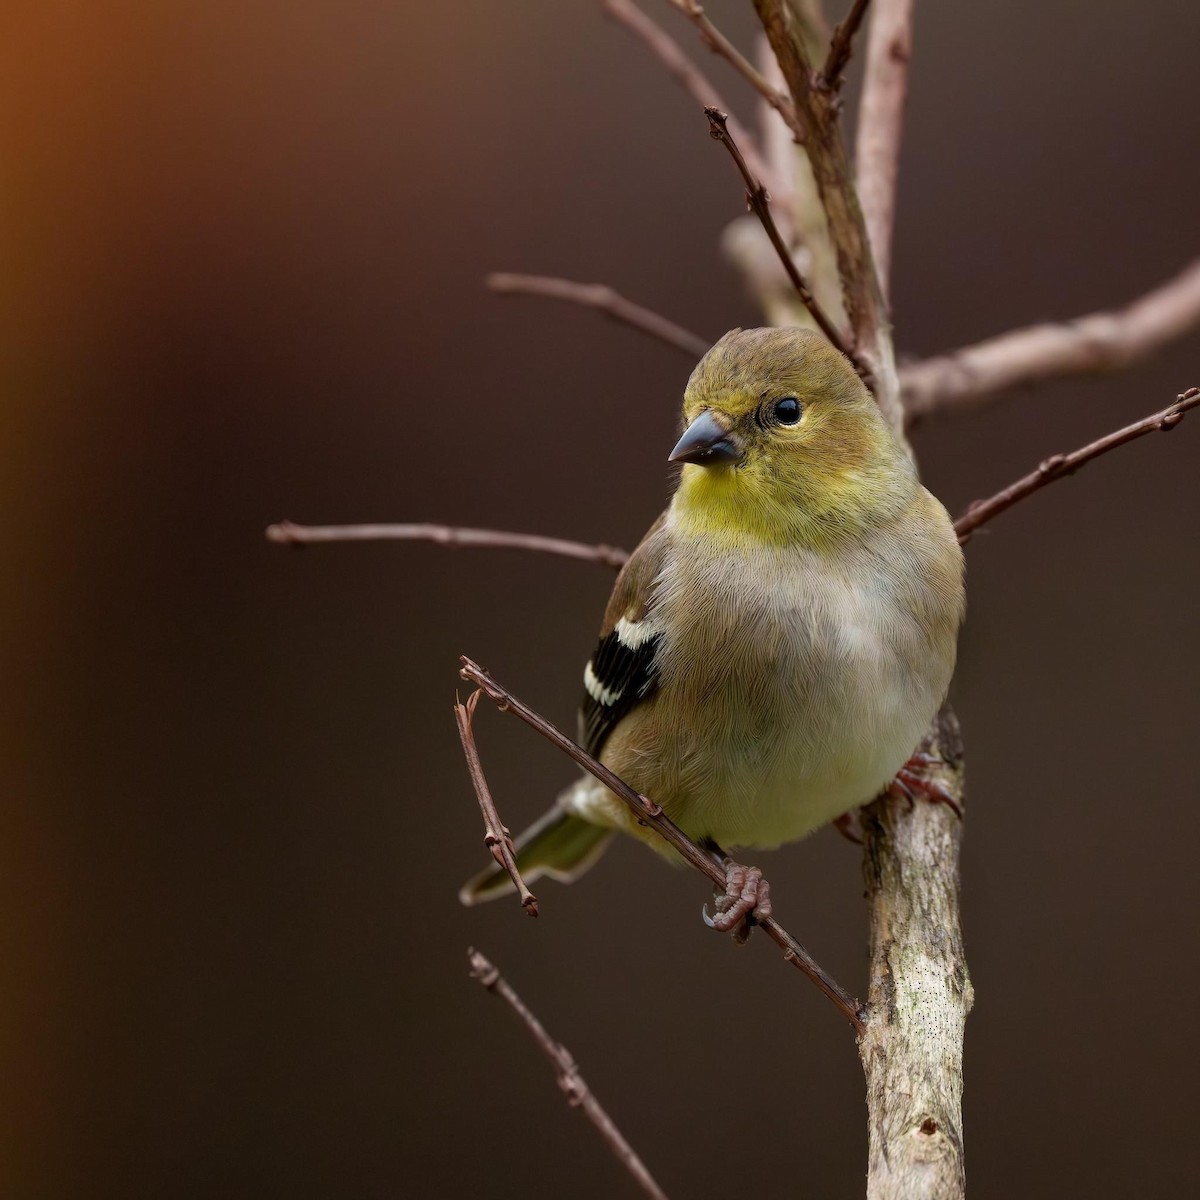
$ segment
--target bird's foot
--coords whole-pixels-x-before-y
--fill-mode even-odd
[[[957,799],[940,783],[930,775],[930,768],[941,764],[941,759],[924,751],[917,751],[897,773],[887,789],[887,794],[894,798],[906,798],[911,807],[918,795],[935,804],[944,804],[950,807],[961,820],[963,814]]]
[[[726,874],[724,895],[717,895],[714,903],[715,915],[710,916],[706,905],[703,911],[703,919],[708,926],[720,932],[729,932],[737,944],[744,944],[756,923],[771,916],[772,910],[768,882],[764,879],[760,867],[746,867],[726,857],[721,864]]]
[[[853,843],[859,845],[863,845],[863,839],[861,835],[861,825],[858,819],[858,810],[853,810],[841,815],[833,821],[833,826],[844,838]]]

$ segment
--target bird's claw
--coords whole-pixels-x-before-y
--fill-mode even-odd
[[[772,910],[769,883],[764,879],[760,868],[744,866],[727,859],[723,864],[726,873],[725,894],[717,896],[714,903],[715,915],[709,915],[707,904],[701,912],[706,925],[720,932],[729,932],[739,945],[745,942],[755,924],[771,916]]]
[[[851,842],[860,846],[864,843],[861,833],[861,826],[858,816],[858,810],[853,810],[839,816],[833,821],[833,825],[839,834]]]
[[[907,800],[911,808],[918,794],[934,804],[946,804],[961,820],[963,813],[957,799],[939,782],[929,774],[930,768],[942,764],[940,759],[925,751],[917,751],[900,769],[887,789],[887,794],[894,798]]]

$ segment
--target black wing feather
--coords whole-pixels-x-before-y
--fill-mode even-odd
[[[661,635],[657,634],[644,639],[635,647],[631,647],[621,640],[618,630],[614,630],[601,639],[588,665],[580,721],[584,748],[594,757],[598,757],[614,728],[632,709],[651,695],[657,687],[655,658]]]

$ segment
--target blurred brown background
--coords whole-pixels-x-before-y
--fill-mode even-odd
[[[607,281],[709,336],[757,319],[715,245],[741,194],[695,107],[593,2],[58,2],[10,8],[0,65],[5,255],[0,273],[3,769],[0,1193],[7,1197],[619,1196],[632,1191],[509,1015],[464,976],[469,942],[489,952],[562,1039],[672,1195],[860,1196],[866,1155],[860,1072],[850,1035],[825,1002],[760,944],[738,953],[700,925],[704,885],[623,844],[577,888],[544,887],[538,923],[509,903],[465,912],[454,890],[483,860],[480,825],[450,716],[457,654],[469,652],[559,723],[569,723],[610,578],[601,567],[424,546],[272,547],[261,535],[270,520],[443,519],[633,544],[662,505],[686,359],[581,310],[487,296],[480,276],[500,267]],[[1196,987],[1198,566],[1200,421],[1172,435],[1140,442],[1003,516],[969,551],[971,612],[955,694],[969,745],[970,790],[963,904],[977,1006],[968,1026],[966,1136],[974,1197],[1176,1195],[1193,1179],[1196,1051],[1186,1025]],[[920,6],[894,272],[900,347],[924,354],[1026,322],[1120,303],[1159,282],[1196,253],[1197,137],[1194,64],[1200,9],[1175,1]],[[1199,338],[1124,376],[1050,386],[918,435],[926,477],[952,509],[1200,382]],[[865,923],[856,851],[830,832],[766,857],[781,915],[846,984],[863,986]],[[495,792],[514,826],[539,813],[573,771],[517,725],[483,713],[480,738]],[[650,0],[747,117],[750,98]],[[710,13],[749,46],[749,5],[713,2]]]

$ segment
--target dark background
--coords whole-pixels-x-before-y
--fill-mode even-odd
[[[638,45],[587,2],[103,2],[21,5],[0,41],[4,182],[0,408],[3,654],[0,1075],[3,1196],[620,1196],[632,1190],[506,1011],[465,977],[467,944],[490,953],[561,1038],[672,1195],[860,1196],[866,1156],[862,1080],[851,1036],[823,999],[762,944],[737,952],[699,923],[704,884],[623,843],[577,888],[544,887],[536,924],[510,903],[466,912],[453,893],[482,862],[481,828],[450,715],[458,653],[469,652],[557,722],[569,725],[610,578],[602,567],[510,554],[382,544],[285,550],[262,540],[269,521],[441,520],[633,544],[664,502],[677,403],[690,366],[680,354],[581,310],[486,295],[480,276],[497,267],[604,280],[711,337],[757,318],[715,245],[741,194],[699,114]],[[967,1037],[966,1139],[975,1198],[1177,1194],[1194,1182],[1196,918],[1199,423],[1166,438],[1149,438],[1022,505],[969,547],[970,615],[955,692],[969,747],[970,815],[964,854],[965,923],[977,1000]],[[893,275],[899,344],[910,355],[1128,300],[1172,273],[1196,252],[1198,7],[1176,2],[1007,4],[920,5]],[[1200,376],[1195,336],[1126,375],[1051,385],[918,434],[926,478],[954,511],[1059,451],[1164,405]],[[853,990],[864,983],[865,918],[856,850],[828,830],[763,861],[782,917]],[[515,826],[539,814],[573,771],[529,733],[489,712],[480,716],[482,750],[502,809]],[[662,5],[649,0],[748,118],[751,100]],[[713,2],[712,16],[749,48],[749,5]]]

